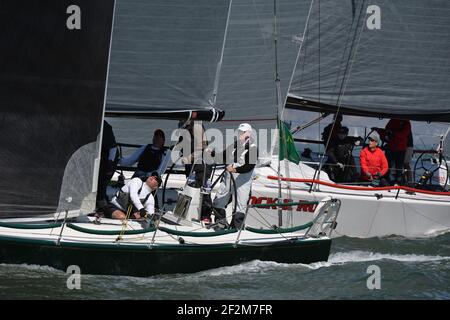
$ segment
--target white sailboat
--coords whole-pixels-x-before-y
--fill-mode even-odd
[[[224,113],[215,108],[218,103],[245,104],[244,95],[233,87],[232,70],[246,67],[246,59],[254,50],[233,39],[234,35],[247,36],[256,35],[255,42],[261,49],[257,72],[241,79],[239,85],[257,88],[251,81],[256,78],[273,88],[262,96],[260,102],[275,107],[274,101],[285,98],[299,48],[298,44],[284,41],[282,56],[286,58],[280,69],[283,74],[285,92],[275,90],[274,30],[278,24],[289,35],[300,25],[293,17],[303,9],[297,1],[215,1],[201,0],[189,5],[179,0],[132,1],[102,1],[74,0],[68,8],[59,0],[42,3],[5,1],[1,14],[16,12],[9,20],[9,29],[1,31],[5,46],[0,54],[7,62],[0,72],[2,107],[2,126],[0,167],[5,168],[0,188],[0,263],[22,263],[46,265],[65,270],[71,265],[76,265],[85,273],[145,276],[163,273],[192,272],[239,263],[255,259],[291,263],[308,263],[327,260],[331,244],[330,236],[340,205],[339,200],[327,199],[316,203],[320,208],[312,221],[295,227],[266,230],[242,226],[238,229],[214,230],[189,220],[187,225],[166,223],[165,219],[131,221],[127,218],[123,221],[86,216],[94,211],[104,113],[106,104],[108,115],[157,119],[185,120],[189,119],[218,121]],[[292,19],[276,21],[277,8]],[[123,99],[124,92],[133,99]]]

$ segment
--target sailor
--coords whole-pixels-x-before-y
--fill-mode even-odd
[[[257,160],[258,152],[254,136],[254,132],[250,124],[246,123],[241,123],[237,130],[237,140],[225,150],[222,155],[216,156],[227,164],[219,189],[213,202],[213,206],[215,214],[215,221],[227,226],[225,208],[230,201],[234,191],[231,184],[231,176],[233,176],[235,183],[237,196],[236,203],[236,211],[233,215],[231,223],[231,228],[240,228],[244,221],[246,209],[250,195],[252,183],[253,173]]]
[[[387,181],[383,177],[388,171],[388,163],[386,157],[384,153],[378,146],[380,138],[377,132],[373,132],[369,136],[369,145],[362,150],[360,154],[361,175],[362,181],[370,181],[372,184],[384,186],[388,185]]]
[[[385,129],[375,128],[371,128],[378,132],[383,140],[387,142],[385,150],[389,166],[393,171],[393,179],[390,179],[392,184],[403,184],[405,154],[408,146],[408,140],[411,133],[411,124],[409,120],[395,119],[391,119],[386,125]]]
[[[408,137],[407,147],[405,152],[404,165],[406,177],[406,180],[407,184],[413,184],[413,172],[411,168],[411,164],[414,152],[414,148],[413,135],[411,131]]]
[[[106,191],[107,190],[107,186],[114,174],[118,161],[117,143],[113,131],[112,126],[108,122],[104,120],[102,139],[101,157],[100,164],[98,181],[97,196],[97,202],[96,206],[98,211],[105,209],[108,203],[108,199]]]
[[[211,224],[212,202],[210,192],[205,192],[209,187],[212,170],[212,165],[206,162],[203,158],[204,152],[213,152],[208,149],[208,143],[205,132],[205,128],[200,123],[196,123],[191,120],[179,126],[190,133],[185,138],[188,140],[184,142],[190,145],[190,153],[183,154],[181,161],[185,166],[185,173],[190,187],[197,188],[202,188],[201,207],[201,221],[206,225]],[[197,151],[202,153],[194,157]],[[183,137],[180,137],[180,143]]]
[[[356,175],[355,162],[352,153],[355,145],[360,145],[363,140],[361,137],[356,137],[348,136],[349,131],[348,127],[344,126],[340,127],[336,137],[330,143],[326,153],[328,157],[327,159],[325,168],[331,179],[336,182],[350,182],[354,180]]]
[[[154,171],[158,170],[159,167],[165,154],[164,143],[165,145],[165,135],[162,129],[156,129],[153,134],[152,144],[143,145],[139,148],[130,156],[126,158],[122,158],[119,163],[119,165],[124,166],[131,166],[137,163],[137,169],[132,177],[144,177],[150,173]]]
[[[131,218],[137,219],[144,218],[155,213],[155,200],[153,194],[161,184],[161,179],[156,172],[149,174],[142,178],[136,177],[127,182],[116,194],[111,201],[110,205],[106,211],[104,216],[116,219],[125,219],[128,213]]]
[[[342,126],[342,122],[343,118],[342,114],[335,114],[333,120],[330,124],[325,127],[322,133],[322,138],[323,142],[327,149],[326,152],[330,146],[335,144],[335,140],[337,139],[337,135]]]

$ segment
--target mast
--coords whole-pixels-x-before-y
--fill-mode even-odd
[[[274,39],[275,61],[275,79],[276,97],[277,123],[278,135],[280,135],[280,131],[281,129],[280,125],[281,117],[281,111],[282,107],[281,102],[281,90],[280,79],[278,69],[278,50],[277,46],[278,42],[277,25],[277,8],[276,4],[278,3],[274,0],[273,4],[274,4],[273,8],[274,12]],[[281,185],[281,176],[280,178],[281,170],[281,165],[280,156],[278,155],[277,171],[278,181],[278,202],[280,202],[282,198]],[[282,216],[282,207],[278,205],[277,209],[278,213],[278,226],[282,226],[283,221]],[[281,135],[282,139],[285,140],[284,135]],[[280,145],[277,152],[280,153]],[[285,141],[282,142],[285,143]]]

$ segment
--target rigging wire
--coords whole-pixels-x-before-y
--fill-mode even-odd
[[[355,28],[353,39],[357,37],[356,46],[354,40],[352,43],[347,61],[343,79],[339,93],[337,106],[336,115],[338,115],[341,107],[342,98],[345,94],[346,87],[350,78],[351,71],[353,66],[353,63],[357,53],[363,31],[364,24],[360,22],[363,15],[363,11],[365,0],[363,0],[360,10]],[[324,151],[325,154],[331,139],[332,133],[335,127],[336,121],[333,121],[332,127],[325,146]],[[317,180],[320,180],[320,173],[322,169],[324,162],[323,163],[324,156],[320,162],[319,168],[316,171],[313,178],[315,180],[317,175]],[[358,33],[358,25],[361,24],[360,29],[359,36]],[[313,183],[310,190],[311,192],[315,184]],[[319,19],[319,26],[320,24],[320,17]]]

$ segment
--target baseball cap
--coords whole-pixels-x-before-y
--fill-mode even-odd
[[[162,180],[157,171],[153,171],[153,172],[147,174],[146,177],[147,178],[151,176],[154,176],[156,179],[158,183],[158,187],[161,186],[162,182]]]
[[[238,128],[239,131],[245,132],[251,130],[252,130],[252,128],[250,124],[246,123],[241,123]]]

